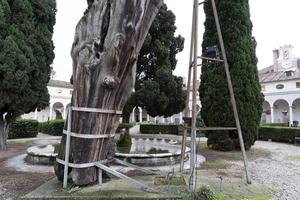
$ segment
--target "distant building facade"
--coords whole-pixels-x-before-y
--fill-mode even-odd
[[[67,111],[67,109],[71,101],[72,91],[73,93],[73,87],[69,82],[54,80],[50,80],[47,87],[49,92],[50,98],[49,106],[43,110],[39,111],[37,110],[34,112],[22,115],[22,118],[29,119],[35,119],[39,121],[40,122],[44,122],[50,120],[55,119],[59,116],[56,115],[61,115],[62,118],[65,119]]]
[[[56,119],[59,115],[65,120],[68,108],[70,104],[73,90],[73,86],[68,82],[56,80],[50,80],[47,87],[49,92],[50,98],[49,106],[43,110],[37,111],[22,115],[22,118],[27,119],[35,119],[40,122],[44,122],[50,120]],[[147,121],[151,123],[166,124],[178,124],[182,123],[183,111],[170,117],[165,118],[160,116],[152,117],[148,114],[146,110],[136,106],[133,110],[130,116],[130,122],[140,122]],[[200,104],[199,95],[197,95],[197,109],[200,110]],[[190,111],[192,106],[192,91],[190,91]],[[186,86],[184,84],[184,90],[186,90]]]
[[[299,124],[300,120],[300,59],[296,57],[293,53],[293,45],[286,45],[277,49],[273,50],[273,64],[270,66],[259,71],[259,78],[261,86],[261,90],[265,97],[265,102],[264,100],[263,106],[262,123],[284,123],[296,126]]]

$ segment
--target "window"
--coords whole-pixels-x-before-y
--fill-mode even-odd
[[[57,89],[57,93],[60,94],[63,92],[61,89]]]
[[[300,82],[296,82],[296,88],[300,88]]]
[[[276,89],[283,89],[284,87],[284,85],[282,84],[278,84],[277,86],[276,84]]]
[[[261,85],[261,91],[266,91],[266,86],[265,85]]]
[[[287,77],[289,77],[293,75],[293,71],[286,71],[285,73]]]

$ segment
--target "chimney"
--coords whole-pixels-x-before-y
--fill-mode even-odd
[[[277,49],[273,50],[273,67],[274,71],[278,71],[278,65],[279,51],[280,50]]]

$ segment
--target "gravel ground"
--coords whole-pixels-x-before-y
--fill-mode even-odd
[[[249,167],[252,179],[270,187],[276,190],[275,194],[271,200],[300,200],[300,147],[295,146],[286,144],[270,142],[256,141],[254,148],[261,148],[271,150],[272,154],[270,158],[258,158],[253,161],[249,161]],[[236,163],[240,167],[242,167],[242,162]],[[295,156],[294,160],[291,156]]]

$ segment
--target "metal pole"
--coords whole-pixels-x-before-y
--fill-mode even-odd
[[[193,55],[194,60],[193,65],[194,65],[193,72],[193,84],[192,113],[192,117],[191,138],[192,142],[191,147],[191,153],[190,166],[191,170],[190,183],[190,192],[194,192],[196,187],[196,169],[195,164],[197,159],[196,158],[196,140],[195,142],[196,136],[196,118],[197,113],[196,109],[197,91],[197,65],[198,45],[198,0],[194,0],[194,12],[195,10],[194,17],[194,53],[194,57]]]
[[[70,145],[70,141],[71,125],[72,112],[72,108],[73,107],[69,106],[68,118],[67,125],[67,134],[66,139],[65,154],[65,158],[64,173],[63,184],[63,188],[65,188],[67,187],[68,175],[68,169],[69,159]]]
[[[247,158],[245,149],[244,144],[239,117],[236,105],[236,102],[233,89],[229,67],[225,49],[224,44],[223,38],[220,26],[218,15],[216,7],[215,0],[211,0],[217,30],[220,44],[221,49],[225,66],[225,70],[227,78],[228,86],[230,94],[231,103],[233,108],[234,115],[240,143],[241,148],[244,161],[244,164],[247,182],[249,184],[251,184],[251,181],[248,170]]]
[[[186,100],[186,104],[185,108],[184,117],[190,117],[189,106],[190,95],[191,85],[191,73],[193,61],[193,57],[194,41],[194,7],[193,9],[192,25],[191,36],[191,41],[190,52],[190,56],[188,70],[188,74],[187,89]],[[181,158],[180,168],[180,172],[182,172],[184,168],[184,163],[186,147],[186,143],[187,131],[186,127],[185,127],[182,139]]]

